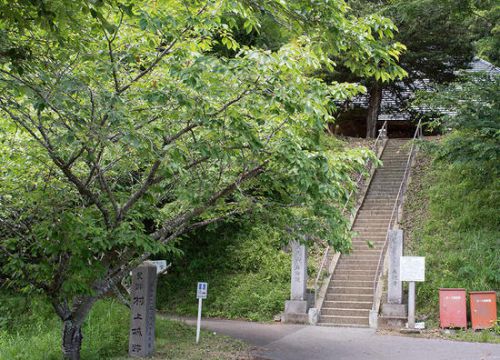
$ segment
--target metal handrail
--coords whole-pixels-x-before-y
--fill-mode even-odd
[[[320,266],[317,273],[314,284],[314,302],[316,306],[317,299],[318,287],[323,269],[326,265],[328,259],[328,255],[330,250],[329,244],[325,249]],[[371,150],[377,154],[378,145],[380,141],[381,141],[387,137],[387,130],[388,122],[384,120],[383,126],[379,129],[379,133],[374,143],[371,147]],[[350,201],[353,194],[354,194],[354,190],[359,188],[361,183],[363,179],[363,173],[360,173],[356,179],[356,184],[355,189],[350,191],[350,192],[342,209],[342,213],[344,213]],[[367,164],[368,171],[371,171],[372,163],[370,159]],[[351,219],[350,229],[354,223],[353,219]]]
[[[389,232],[393,227],[394,223],[399,223],[399,209],[402,203],[403,197],[404,192],[405,192],[413,158],[415,154],[416,150],[416,144],[415,139],[424,137],[423,136],[421,120],[420,118],[412,140],[412,144],[408,158],[406,163],[405,170],[397,195],[392,211],[387,230],[386,236],[382,250],[380,254],[378,263],[375,275],[373,282],[373,294],[374,300],[372,306],[372,310],[375,310],[376,304],[375,297],[376,299],[377,287],[378,283],[380,280],[382,260],[384,256],[387,246],[388,242]]]

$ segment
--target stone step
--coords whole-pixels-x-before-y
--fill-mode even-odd
[[[374,264],[377,265],[379,261],[379,257],[373,257],[369,260],[367,260],[348,258],[341,258],[339,261],[338,265],[342,264],[347,265],[357,265],[362,266],[367,265],[365,266],[370,266]]]
[[[382,205],[374,203],[367,202],[366,204],[365,202],[361,208],[361,209],[366,210],[376,210],[374,209],[381,210],[385,210],[393,212],[392,211],[394,206],[394,202]]]
[[[361,317],[365,317],[369,316],[370,309],[355,309],[339,307],[340,308],[333,308],[323,307],[321,310],[320,316],[326,315],[329,316],[344,316]]]
[[[339,316],[325,315],[321,315],[319,323],[328,323],[335,326],[338,325],[356,325],[354,326],[360,325],[369,326],[369,320],[368,316]]]
[[[403,175],[402,173],[398,175],[396,174],[387,174],[383,173],[375,176],[370,183],[371,185],[374,184],[384,184],[390,186],[400,186]]]
[[[357,218],[355,222],[355,224],[366,224],[370,225],[371,224],[378,225],[383,224],[387,225],[388,224],[390,219],[389,217],[379,218],[369,217],[365,217],[367,218]]]
[[[357,244],[353,245],[354,250],[355,252],[368,251],[374,251],[375,253],[379,255],[382,250],[383,246],[383,244],[374,244],[374,246],[373,247],[369,247],[366,243],[364,244]]]
[[[389,218],[392,214],[392,209],[380,208],[375,208],[367,209],[365,204],[364,202],[361,207],[359,209],[357,213],[357,217],[363,218],[375,216],[373,217],[384,217]],[[381,205],[387,205],[394,204],[395,198],[394,201],[387,201],[387,204],[378,204]],[[369,199],[365,198],[365,202]],[[374,202],[373,199],[372,202]]]
[[[397,182],[401,182],[402,179],[404,175],[404,169],[396,169],[382,168],[378,170],[377,171],[374,175],[371,182],[377,182],[382,180],[385,181],[392,182],[390,181]]]
[[[323,301],[323,306],[327,308],[342,308],[361,309],[370,310],[372,307],[372,301],[363,302],[345,301]]]
[[[389,222],[381,224],[370,224],[364,223],[360,224],[356,224],[356,227],[352,228],[352,232],[355,232],[358,236],[362,238],[366,236],[366,235],[371,236],[369,235],[379,236],[381,235],[385,237],[385,235],[387,231]],[[374,226],[369,226],[372,225]]]
[[[357,273],[349,272],[350,273],[336,272],[333,277],[332,275],[332,280],[330,281],[337,281],[335,280],[344,281],[342,280],[351,281],[373,281],[373,280],[375,276],[373,271],[370,271],[365,274],[361,273]]]
[[[396,200],[399,190],[399,189],[392,191],[378,190],[378,189],[370,192],[365,198],[365,200],[371,200],[386,201],[390,203],[393,205]]]
[[[392,197],[383,196],[377,195],[373,195],[365,198],[359,210],[379,210],[390,211],[392,212],[394,205],[396,201],[396,196]]]
[[[385,231],[381,231],[377,233],[363,232],[356,232],[355,236],[352,240],[352,242],[362,242],[367,243],[365,242],[369,241],[375,244],[378,242],[381,242],[385,240],[387,235]]]
[[[340,258],[346,261],[352,260],[361,261],[367,261],[369,262],[375,259],[378,261],[379,257],[378,254],[374,253],[369,255],[364,254],[353,253],[349,254],[343,254]]]
[[[385,241],[386,237],[385,233],[382,234],[377,236],[378,237],[366,235],[359,235],[350,242],[354,245],[365,245],[369,242],[371,244],[375,246],[378,245],[383,245]]]
[[[396,197],[392,198],[382,197],[377,197],[373,196],[369,198],[365,198],[363,203],[361,207],[362,210],[391,210],[392,212],[396,199]]]
[[[372,216],[379,217],[386,216],[390,218],[392,211],[388,210],[362,210],[360,209],[357,214],[357,217]]]
[[[362,209],[367,210],[373,210],[375,209],[382,210],[382,209],[393,212],[392,211],[394,206],[394,204],[387,204],[382,206],[380,205],[370,204],[366,204],[364,205],[363,205]]]
[[[363,238],[357,238],[351,241],[351,243],[354,247],[354,245],[359,245],[361,246],[371,244],[369,245],[378,246],[382,246],[384,243],[386,238],[385,235],[384,236],[377,239],[371,238],[361,237]]]
[[[369,243],[375,246],[384,244],[386,238],[386,234],[380,234],[376,236],[364,235],[358,235],[354,238],[352,239],[351,243],[354,245],[366,245]]]
[[[397,171],[390,173],[392,172],[385,171],[381,168],[374,173],[374,175],[371,182],[376,181],[379,179],[391,181],[401,181],[403,177],[404,173],[404,171]]]
[[[359,251],[356,247],[353,252],[353,254],[360,255],[360,256],[371,255],[379,257],[380,255],[381,248],[379,249],[360,250]]]
[[[319,322],[315,325],[323,327],[347,328],[369,328],[369,325],[350,324],[337,324],[331,323]]]
[[[388,189],[385,187],[374,187],[376,188],[371,188],[367,196],[368,199],[377,198],[396,199],[396,197],[399,191],[399,187],[397,188],[392,189]]]
[[[379,257],[381,250],[382,252],[383,244],[378,245],[378,244],[371,248],[366,244],[355,244],[357,245],[353,245],[354,251],[356,252],[369,251],[373,251]]]
[[[343,294],[331,293],[327,293],[325,299],[329,301],[365,301],[363,302],[369,301],[373,301],[373,294]]]
[[[386,237],[386,233],[378,234],[361,234],[357,233],[359,234],[353,236],[352,239],[352,241],[363,241],[367,240],[374,241],[384,240]]]
[[[367,195],[380,195],[393,196],[397,195],[398,192],[400,187],[400,184],[389,184],[380,183],[376,184],[371,184]]]
[[[383,174],[378,174],[373,177],[373,178],[371,182],[376,184],[380,183],[384,183],[401,184],[401,182],[403,178],[403,174],[399,175]]]
[[[340,271],[362,270],[366,270],[375,271],[377,268],[378,262],[373,264],[348,264],[340,262],[337,265],[337,269]]]
[[[382,162],[387,161],[397,162],[406,164],[406,163],[408,159],[408,153],[399,151],[399,149],[389,149],[393,151],[389,152],[384,152],[381,157]]]
[[[406,163],[406,162],[408,158],[408,154],[403,153],[393,154],[385,153],[381,158],[384,162],[384,158],[387,161],[397,161]]]
[[[373,287],[338,287],[332,286],[334,287],[328,287],[327,294],[348,294],[359,295],[364,294],[368,295],[372,294],[373,296]]]
[[[356,235],[352,237],[352,242],[363,242],[370,241],[374,243],[378,242],[383,241],[386,239],[387,235],[386,231],[381,231],[378,233],[374,233],[366,232],[364,233],[360,232],[356,232]]]
[[[368,193],[365,197],[364,199],[364,203],[370,202],[374,202],[378,205],[390,205],[390,204],[394,205],[394,203],[397,197],[397,192],[390,194],[389,193],[377,190],[373,190],[373,191]]]
[[[365,243],[361,244],[353,244],[353,247],[355,252],[366,251],[370,250],[374,252],[377,256],[379,255],[382,249],[384,244],[383,243],[379,244],[373,244],[373,248],[371,248]]]
[[[384,194],[367,194],[365,198],[364,197],[363,205],[367,203],[370,203],[375,204],[378,206],[390,205],[394,205],[394,203],[396,199],[396,195],[392,196]],[[379,210],[377,208],[373,210]],[[387,210],[385,209],[380,209],[383,210]]]
[[[386,169],[391,167],[404,169],[406,167],[407,161],[407,157],[401,158],[397,157],[393,157],[387,158],[381,158],[382,164],[383,165],[379,166],[376,170]]]
[[[374,182],[373,181],[370,185],[370,186],[369,190],[367,194],[368,196],[370,192],[374,191],[378,191],[377,187],[378,188],[382,188],[385,189],[389,191],[393,191],[394,189],[398,189],[398,191],[401,184],[401,182],[400,181],[396,182],[391,182],[383,180],[384,181],[381,180]]]
[[[333,279],[330,283],[334,286],[346,287],[350,286],[361,287],[372,287],[373,285],[373,281],[365,280],[343,280]]]

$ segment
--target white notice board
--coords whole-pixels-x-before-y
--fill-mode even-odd
[[[421,282],[425,281],[425,257],[407,256],[400,256],[400,281]]]
[[[151,260],[149,261],[157,267],[157,274],[161,273],[167,268],[167,264],[166,260]]]
[[[208,284],[205,282],[198,282],[197,287],[197,298],[200,299],[206,299],[207,297]]]

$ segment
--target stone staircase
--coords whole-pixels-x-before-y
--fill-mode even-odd
[[[361,207],[358,212],[352,228],[357,234],[352,240],[353,252],[341,255],[331,279],[320,313],[318,325],[331,326],[358,327],[369,327],[369,313],[372,308],[374,288],[373,287],[380,255],[383,247],[393,207],[404,173],[408,155],[408,149],[402,147],[407,143],[408,139],[389,139],[381,157],[383,164],[375,172]],[[369,242],[374,246],[369,246]]]

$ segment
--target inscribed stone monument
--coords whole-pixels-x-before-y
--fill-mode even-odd
[[[154,352],[155,330],[155,316],[157,276],[157,267],[153,264],[146,262],[141,265],[132,271],[131,302],[131,322],[129,338],[129,355],[133,357],[144,357],[151,356]]]
[[[388,304],[402,304],[402,283],[400,277],[400,259],[403,254],[403,230],[390,230],[388,236],[389,234],[389,258],[388,281]]]
[[[291,276],[291,299],[285,302],[284,322],[300,322],[307,323],[308,319],[307,312],[308,308],[307,293],[307,251],[306,247],[297,241],[291,242],[292,253]]]

